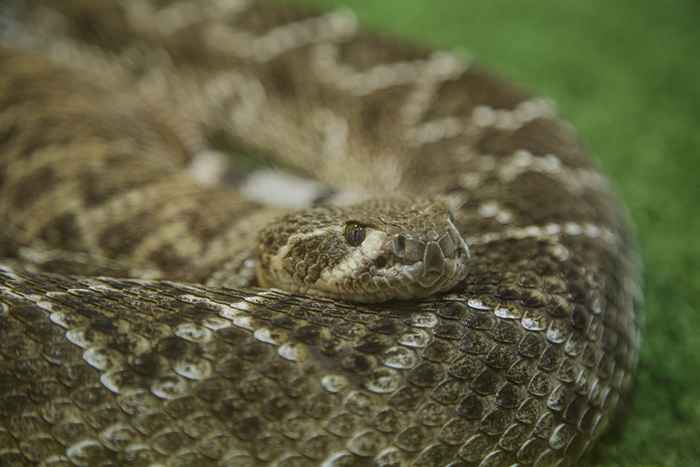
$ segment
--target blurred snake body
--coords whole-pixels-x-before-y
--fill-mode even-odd
[[[436,51],[359,28],[348,10],[321,13],[269,1],[226,0],[27,1],[0,4],[0,465],[23,466],[538,466],[576,466],[620,409],[631,386],[640,343],[638,265],[624,210],[549,100],[531,96],[455,53]],[[294,175],[249,164],[251,152]]]

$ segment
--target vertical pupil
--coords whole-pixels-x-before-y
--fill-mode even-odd
[[[357,246],[361,244],[364,240],[365,236],[365,228],[358,224],[348,224],[345,234],[347,240],[349,244],[353,246]]]
[[[404,235],[399,234],[396,239],[396,245],[398,252],[403,253],[405,250],[405,239]]]

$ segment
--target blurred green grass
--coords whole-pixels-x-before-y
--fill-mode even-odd
[[[378,30],[389,31],[420,42],[467,52],[488,66],[543,95],[555,98],[561,114],[574,123],[589,151],[612,180],[633,216],[645,264],[646,325],[639,371],[631,409],[622,430],[607,436],[592,458],[603,466],[657,466],[682,467],[700,465],[700,312],[700,179],[700,3],[696,0],[655,1],[643,0],[588,1],[552,0],[302,0],[306,3],[330,7],[344,5],[353,9],[365,25]]]

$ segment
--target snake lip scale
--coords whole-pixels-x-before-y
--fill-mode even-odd
[[[363,467],[368,466],[562,467],[580,465],[627,400],[639,356],[641,311],[638,257],[624,208],[549,99],[533,96],[456,53],[435,50],[362,29],[348,9],[321,12],[268,0],[100,0],[0,2],[0,321],[0,465],[41,466]],[[246,154],[253,152],[314,182],[266,184]],[[292,186],[278,206],[267,201],[284,186]]]

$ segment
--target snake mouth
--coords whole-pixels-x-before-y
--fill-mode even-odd
[[[364,302],[380,302],[393,299],[400,300],[407,300],[427,297],[440,292],[445,292],[457,286],[466,276],[467,266],[465,259],[466,253],[456,254],[448,259],[443,253],[439,260],[429,257],[437,252],[427,253],[428,261],[423,260],[407,265],[398,263],[387,269],[369,284],[363,284],[361,293],[364,297],[357,300]]]
[[[361,303],[378,303],[393,300],[408,300],[427,297],[440,292],[445,292],[457,286],[466,276],[467,266],[462,255],[451,258],[445,258],[441,263],[439,270],[425,265],[423,261],[407,265],[397,263],[387,268],[381,273],[375,271],[376,277],[368,281],[351,281],[343,291],[326,288],[308,287],[296,290],[301,293],[321,296]],[[348,291],[355,291],[350,295]]]

